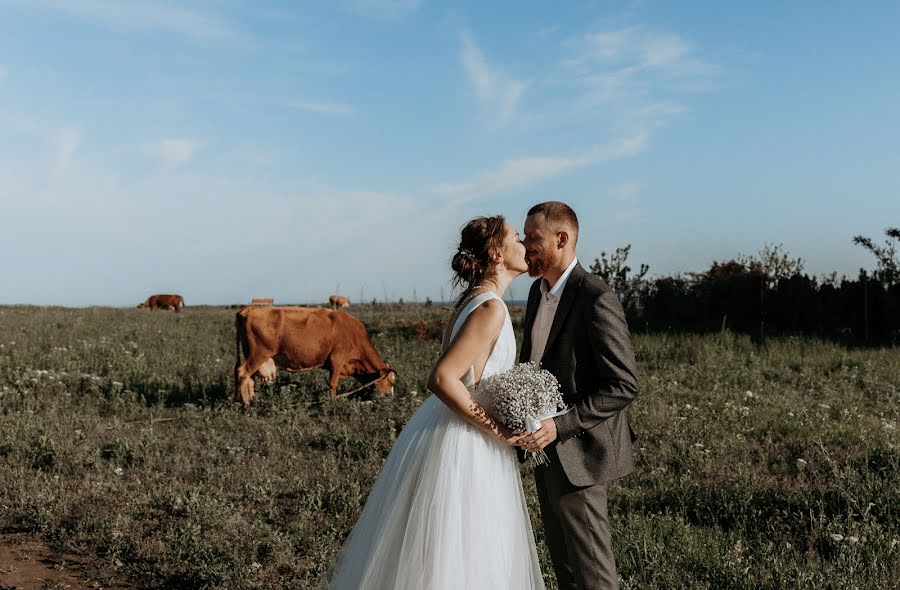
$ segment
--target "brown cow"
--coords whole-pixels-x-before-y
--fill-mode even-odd
[[[377,391],[383,394],[392,394],[397,372],[389,365],[384,363],[373,345],[365,328],[360,321],[344,312],[318,308],[244,306],[236,315],[235,397],[246,409],[255,395],[253,377],[258,374],[264,382],[273,381],[278,367],[290,371],[298,371],[322,367],[329,370],[332,396],[336,395],[340,379],[351,375],[362,384],[373,383]],[[241,362],[241,351],[246,359]]]
[[[329,297],[329,303],[332,309],[344,308],[350,306],[350,302],[348,298],[338,295],[333,295]]]
[[[149,308],[151,311],[156,309],[171,310],[178,312],[184,307],[184,302],[182,296],[174,294],[160,294],[151,296],[144,302],[136,307],[140,309],[145,309]]]

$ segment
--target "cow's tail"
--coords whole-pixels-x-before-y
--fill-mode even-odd
[[[241,348],[240,325],[240,321],[241,319],[239,315],[237,315],[235,321],[235,340],[236,344],[235,353],[235,372],[241,363]]]

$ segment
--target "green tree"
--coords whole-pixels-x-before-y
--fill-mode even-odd
[[[757,270],[765,276],[767,287],[774,287],[782,279],[786,279],[802,273],[804,268],[803,258],[792,258],[783,249],[783,244],[770,244],[766,243],[760,251],[755,255],[741,257],[740,262],[750,271]]]
[[[854,243],[863,247],[872,253],[876,258],[877,268],[873,275],[875,279],[887,286],[892,285],[900,281],[900,262],[897,255],[898,243],[900,243],[900,228],[888,228],[884,231],[887,238],[883,246],[875,244],[870,238],[858,235],[853,238]]]
[[[644,284],[644,278],[649,270],[647,264],[641,264],[640,269],[636,274],[632,274],[632,268],[626,264],[631,245],[629,244],[623,247],[617,248],[613,254],[609,255],[603,250],[601,256],[590,266],[590,272],[600,277],[612,287],[627,313],[634,311],[638,303],[640,291]]]

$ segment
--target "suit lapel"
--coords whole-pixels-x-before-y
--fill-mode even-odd
[[[578,263],[573,269],[568,279],[557,307],[553,322],[548,336],[542,359],[546,357],[547,353],[553,345],[560,332],[574,301],[577,289],[581,286],[585,273],[583,267]]]
[[[530,290],[526,307],[526,311],[523,326],[523,339],[522,348],[520,356],[520,362],[527,362],[530,358],[532,344],[531,335],[538,305],[540,300],[540,291],[539,284],[542,279],[540,278],[534,282]]]

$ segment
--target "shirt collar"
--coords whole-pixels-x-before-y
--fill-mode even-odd
[[[573,260],[562,274],[559,279],[554,285],[552,289],[548,287],[547,279],[542,279],[540,285],[541,293],[550,301],[555,301],[561,296],[571,272],[578,263],[577,258],[574,258]]]

